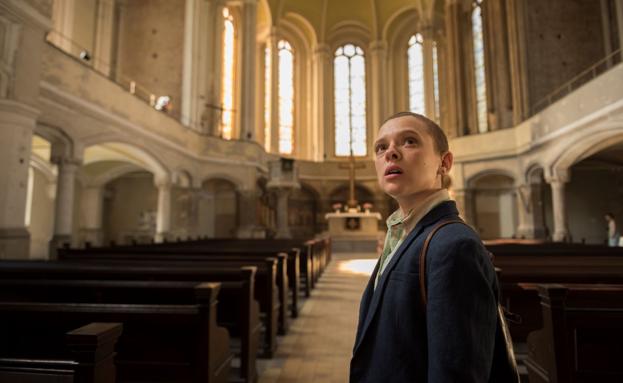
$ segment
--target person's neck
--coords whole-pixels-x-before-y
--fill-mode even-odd
[[[432,189],[413,194],[407,197],[402,198],[397,201],[400,209],[402,213],[403,217],[411,211],[417,211],[420,209],[429,201],[430,197],[441,190],[441,188],[437,189]]]

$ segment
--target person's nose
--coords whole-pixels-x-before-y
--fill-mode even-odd
[[[385,153],[385,160],[388,161],[396,161],[400,159],[401,155],[400,151],[395,144],[396,143],[390,143]]]

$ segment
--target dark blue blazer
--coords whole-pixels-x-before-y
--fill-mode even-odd
[[[380,278],[375,291],[374,282],[378,269],[378,262],[361,300],[357,334],[350,367],[350,383],[392,383],[411,382],[450,383],[488,382],[492,364],[496,328],[498,289],[494,268],[480,239],[474,231],[462,224],[451,224],[443,227],[435,235],[429,246],[426,261],[426,274],[428,303],[424,312],[420,297],[419,274],[419,255],[425,239],[436,223],[459,218],[454,201],[447,201],[433,208],[412,230],[392,258]]]

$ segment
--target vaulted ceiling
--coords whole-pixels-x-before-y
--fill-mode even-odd
[[[317,41],[324,41],[329,34],[338,27],[345,25],[352,25],[366,30],[372,40],[380,38],[386,25],[403,12],[415,12],[420,19],[432,20],[435,12],[435,8],[440,9],[443,5],[443,0],[261,0],[260,21],[260,25],[279,25],[280,20],[293,13],[306,21],[312,29]]]

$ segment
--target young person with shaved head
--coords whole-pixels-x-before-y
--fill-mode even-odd
[[[494,267],[478,235],[468,226],[460,222],[455,202],[450,199],[446,188],[453,159],[445,134],[436,123],[419,114],[404,112],[389,117],[382,125],[374,145],[376,173],[381,189],[397,201],[400,208],[387,218],[387,234],[380,258],[362,297],[357,334],[350,368],[350,382],[355,383],[399,383],[406,382],[453,383],[490,382],[494,375],[494,346],[496,337],[498,288]],[[428,244],[425,261],[420,262],[420,254],[429,233],[442,223]]]

